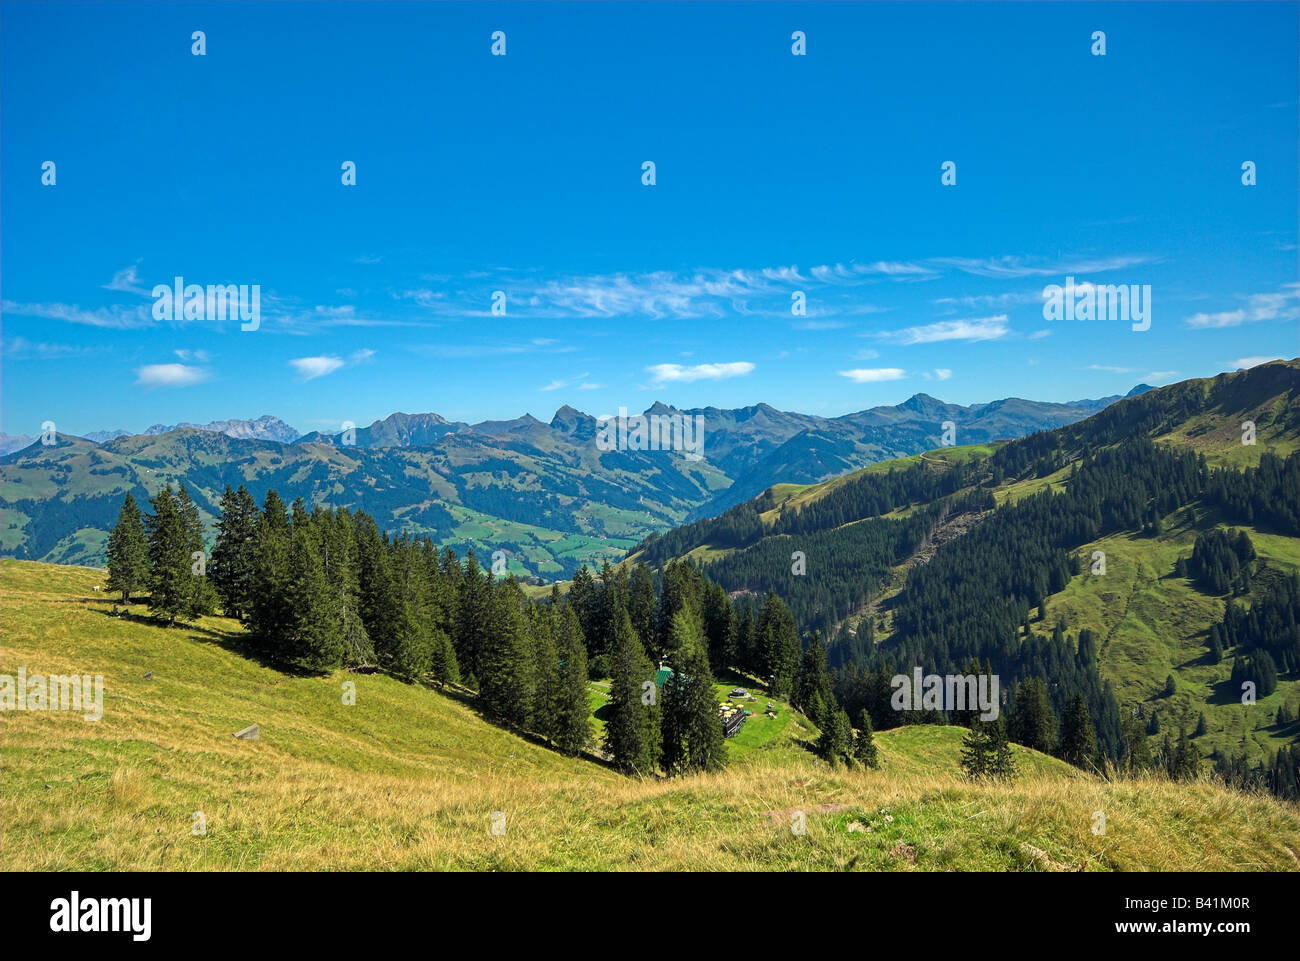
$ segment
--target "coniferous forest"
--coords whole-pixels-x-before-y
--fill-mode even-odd
[[[1098,637],[1065,623],[1041,624],[1042,605],[1088,564],[1074,549],[1114,531],[1150,532],[1170,512],[1201,499],[1231,517],[1257,520],[1252,498],[1224,499],[1223,490],[1253,491],[1270,504],[1295,480],[1297,457],[1252,471],[1209,470],[1202,459],[1139,439],[1084,455],[1070,470],[1067,484],[997,508],[982,486],[996,478],[1042,476],[1060,468],[1067,452],[1035,435],[937,476],[923,464],[862,477],[798,513],[781,513],[766,527],[754,502],[641,546],[643,563],[579,570],[567,593],[530,601],[513,577],[493,576],[470,550],[462,558],[426,537],[384,533],[366,513],[287,504],[272,490],[259,508],[244,488],[224,492],[210,557],[204,553],[204,532],[186,488],[160,490],[145,513],[128,493],[108,546],[110,586],[125,598],[144,593],[155,616],[172,623],[220,610],[244,623],[256,655],[292,670],[372,669],[471,695],[486,717],[573,754],[594,747],[628,775],[717,770],[726,763],[713,685],[716,672],[732,670],[755,679],[805,713],[822,732],[815,750],[830,762],[852,764],[871,756],[870,734],[905,723],[960,723],[978,728],[971,741],[992,759],[1002,736],[1093,770],[1162,768],[1173,776],[1193,776],[1200,760],[1185,731],[1161,733],[1123,708],[1098,669]],[[1259,566],[1246,532],[1203,533],[1178,569],[1207,591],[1253,597],[1248,608],[1231,601],[1206,642],[1213,658],[1235,650],[1232,684],[1251,681],[1262,698],[1300,664],[1300,591],[1295,578]],[[969,712],[899,711],[891,705],[891,679],[916,667],[938,674],[997,674],[1002,680],[1004,726],[977,725]],[[868,617],[854,634],[843,618],[943,524],[967,515],[974,525],[910,571],[895,603],[893,637],[877,646]],[[1213,758],[1222,776],[1290,792],[1296,779],[1286,754],[1253,769],[1244,759]],[[740,548],[701,567],[670,556],[702,533]],[[587,682],[609,680],[605,743],[592,744]],[[816,578],[792,578],[789,560],[796,549],[821,565]],[[1288,515],[1278,512],[1272,521],[1290,532]]]

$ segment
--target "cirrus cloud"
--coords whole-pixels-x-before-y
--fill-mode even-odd
[[[921,344],[955,340],[975,342],[999,339],[1010,333],[1007,314],[1001,314],[990,317],[937,322],[932,324],[910,327],[895,331],[882,332],[879,336],[903,345]]]

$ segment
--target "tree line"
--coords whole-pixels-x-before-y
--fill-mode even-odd
[[[244,624],[252,653],[283,668],[316,671],[350,668],[381,668],[401,680],[463,690],[473,695],[486,717],[506,727],[539,736],[569,755],[593,746],[588,680],[596,677],[611,679],[604,748],[618,769],[637,775],[717,770],[727,763],[709,654],[735,651],[790,678],[799,642],[787,610],[774,597],[747,629],[737,633],[731,605],[719,588],[704,581],[690,565],[677,566],[657,583],[644,567],[632,577],[606,566],[597,582],[584,568],[567,599],[554,587],[548,599],[529,601],[513,577],[494,577],[469,550],[462,560],[427,537],[382,533],[367,513],[286,503],[271,489],[260,508],[245,488],[227,489],[221,500],[211,554],[205,554],[204,528],[186,488],[165,486],[149,500],[146,513],[128,492],[108,541],[108,585],[126,603],[143,594],[152,613],[169,625],[220,611]],[[664,680],[646,650],[667,668]]]

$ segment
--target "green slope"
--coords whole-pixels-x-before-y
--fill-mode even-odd
[[[1172,571],[1177,558],[1190,555],[1197,534],[1220,526],[1247,530],[1262,560],[1280,571],[1300,570],[1300,540],[1251,525],[1226,523],[1218,513],[1197,504],[1164,518],[1158,537],[1118,534],[1080,547],[1074,552],[1089,558],[1095,549],[1107,554],[1107,576],[1080,574],[1060,593],[1047,599],[1037,630],[1046,631],[1063,616],[1071,633],[1090,628],[1099,637],[1102,678],[1112,681],[1121,704],[1148,713],[1154,709],[1176,737],[1180,723],[1191,731],[1204,710],[1209,731],[1195,741],[1206,757],[1216,749],[1261,760],[1298,737],[1298,726],[1278,727],[1273,717],[1283,701],[1300,707],[1300,679],[1284,676],[1277,691],[1248,710],[1226,689],[1234,661],[1230,654],[1218,665],[1209,663],[1206,646],[1209,627],[1223,616],[1224,598],[1207,596]],[[1043,474],[984,483],[998,505],[1014,503],[1047,489],[1062,490],[1083,451],[1114,445],[1143,432],[1158,444],[1193,449],[1213,465],[1252,467],[1266,451],[1282,457],[1300,448],[1300,360],[1273,362],[1245,371],[1183,382],[1120,401],[1092,417],[1052,432],[1073,452],[1058,469]],[[937,473],[975,457],[988,457],[999,445],[969,445],[889,461],[816,485],[778,484],[753,502],[765,530],[770,530],[783,513],[801,511],[867,477],[920,465]],[[887,644],[893,636],[891,602],[904,587],[908,570],[927,559],[928,547],[898,564],[877,592],[864,592],[853,612],[841,622],[854,632],[871,616],[877,643]],[[684,556],[705,564],[757,549],[761,541],[740,546],[720,544],[711,539],[709,521],[687,526]],[[807,584],[790,579],[774,588],[780,593],[805,589],[816,580],[810,575]],[[1244,445],[1242,423],[1254,422],[1257,442]],[[880,516],[904,517],[926,505],[917,503]],[[1178,693],[1166,699],[1162,690],[1170,673],[1175,677]],[[961,525],[935,528],[936,539],[961,533]],[[869,520],[866,516],[848,520],[841,528]],[[645,557],[643,551],[631,554],[630,561]]]
[[[903,728],[880,735],[881,771],[831,771],[799,745],[811,733],[797,717],[719,775],[649,783],[626,780],[591,759],[569,759],[489,725],[459,699],[378,675],[297,676],[280,673],[251,660],[233,623],[213,617],[186,628],[164,629],[143,618],[113,619],[96,570],[8,561],[0,564],[6,671],[103,674],[106,688],[103,719],[95,723],[65,712],[6,712],[1,718],[4,749],[0,796],[0,867],[8,870],[547,869],[1000,870],[1295,869],[1300,848],[1300,812],[1270,799],[1240,795],[1209,783],[1176,785],[1156,780],[1107,783],[1030,751],[1016,751],[1023,778],[1012,787],[967,784],[957,774],[961,730],[929,727]],[[235,740],[232,732],[259,723],[259,741]],[[1091,833],[1097,810],[1107,813],[1107,835]],[[343,704],[343,683],[356,683],[356,704]],[[492,834],[494,812],[504,815],[505,834]],[[807,833],[790,829],[801,818]]]

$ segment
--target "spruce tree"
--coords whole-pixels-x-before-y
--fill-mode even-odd
[[[657,631],[658,605],[652,574],[646,566],[638,563],[632,569],[627,607],[632,626],[643,646],[652,643]]]
[[[173,625],[179,619],[193,619],[195,604],[195,590],[192,552],[193,542],[186,518],[181,511],[177,496],[168,483],[149,501],[153,513],[144,519],[148,537],[150,609]]]
[[[1057,719],[1053,711],[1045,682],[1041,678],[1033,677],[1020,682],[1014,690],[1013,707],[1009,721],[1008,735],[1014,742],[1044,753],[1052,753],[1055,749],[1058,725]]]
[[[433,621],[432,606],[426,568],[418,548],[407,535],[402,535],[391,544],[389,551],[391,559],[392,579],[397,615],[396,629],[389,652],[392,670],[400,677],[414,681],[422,680],[433,664]]]
[[[318,526],[307,512],[302,499],[294,502],[290,527],[290,539],[286,599],[292,620],[289,629],[280,641],[277,654],[283,660],[309,670],[329,670],[342,664],[344,652],[339,610],[332,597],[325,571]]]
[[[1060,757],[1075,766],[1086,769],[1095,766],[1097,758],[1097,746],[1095,730],[1092,719],[1082,695],[1076,694],[1069,699],[1063,721],[1060,739]]]
[[[755,643],[759,660],[759,672],[764,682],[770,684],[771,692],[776,696],[786,698],[790,696],[800,657],[800,649],[797,631],[790,610],[773,592],[769,592],[763,603],[755,630]]]
[[[969,778],[976,780],[1011,781],[1017,776],[1016,766],[1004,719],[1001,715],[990,721],[986,721],[977,716],[973,719],[971,727],[963,739],[961,762],[963,773]]]
[[[726,753],[719,713],[719,704],[706,654],[707,641],[698,618],[688,605],[679,610],[674,618],[671,644],[673,651],[670,661],[673,672],[664,682],[662,725],[663,765],[670,775],[719,770],[726,765]]]
[[[255,558],[249,628],[259,639],[263,655],[273,660],[283,660],[287,652],[289,636],[295,625],[295,617],[289,597],[290,585],[290,524],[286,506],[275,490],[268,490],[257,523]]]
[[[212,552],[210,576],[224,612],[227,616],[245,620],[251,609],[256,553],[256,542],[258,511],[255,501],[242,484],[235,492],[227,485],[220,503],[220,517],[217,524],[217,535]]]
[[[555,609],[529,603],[527,612],[532,643],[532,661],[534,690],[532,730],[553,743],[558,735],[556,727],[560,671],[555,635]]]
[[[117,521],[108,538],[106,549],[108,573],[107,586],[110,591],[120,591],[123,603],[129,604],[133,594],[146,588],[149,576],[149,546],[141,511],[129,491],[125,496]]]
[[[854,741],[854,757],[858,763],[865,767],[872,768],[879,768],[878,750],[874,740],[874,733],[870,713],[864,708],[860,713],[858,729]]]
[[[1014,780],[1017,774],[1015,761],[1007,734],[1005,718],[1001,715],[990,722],[985,723],[985,729],[988,739],[989,753],[988,776],[996,780],[1005,781]]]
[[[827,656],[819,632],[814,630],[810,642],[804,650],[793,686],[793,704],[820,727],[825,723],[825,717],[814,714],[814,697],[823,710],[834,701],[830,677],[827,672]]]
[[[854,752],[852,728],[847,712],[831,705],[827,710],[827,722],[816,743],[816,754],[833,766],[851,763]]]
[[[460,684],[461,679],[454,646],[450,638],[443,630],[437,630],[432,639],[432,657],[430,671],[435,681],[443,688]]]
[[[654,774],[660,751],[660,711],[654,677],[655,672],[634,632],[627,612],[623,611],[615,627],[610,665],[611,669],[610,700],[605,736],[605,748],[612,756],[617,767],[626,774],[646,777]]]
[[[982,780],[988,777],[992,761],[988,735],[983,728],[983,723],[977,718],[963,738],[960,763],[964,775],[973,780]]]
[[[208,576],[209,558],[206,552],[206,535],[198,507],[191,498],[184,483],[177,486],[176,505],[185,531],[186,545],[191,561],[191,578],[188,586],[189,596],[188,618],[192,619],[216,612],[219,601],[216,591]]]
[[[586,652],[579,621],[572,607],[567,606],[556,613],[556,651],[560,660],[557,689],[554,704],[553,740],[557,748],[565,754],[578,755],[591,740],[590,710],[588,696],[588,669]]]
[[[479,658],[478,680],[480,697],[487,713],[501,722],[518,729],[527,729],[532,720],[535,693],[533,647],[528,621],[522,606],[523,598],[515,580],[512,576],[490,588],[490,620],[486,627],[484,645]]]

